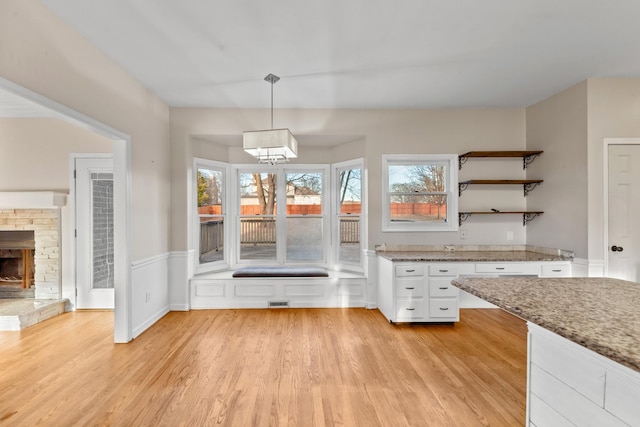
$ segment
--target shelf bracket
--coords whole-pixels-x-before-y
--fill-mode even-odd
[[[459,165],[459,170],[461,170],[463,165],[468,161],[469,157],[463,156],[459,156],[459,162],[458,167]]]
[[[523,184],[524,193],[524,197],[526,197],[528,194],[530,192],[537,187],[540,183],[534,182],[536,183],[527,183]]]
[[[532,154],[523,157],[523,169],[526,169],[528,165],[529,165],[541,154],[539,153],[535,153],[537,154]]]
[[[459,196],[461,196],[462,192],[466,190],[467,189],[469,184],[467,183],[460,183],[458,184],[459,188]]]
[[[523,226],[525,226],[535,218],[541,214],[539,213],[536,212],[532,213],[524,213],[523,216]]]
[[[458,214],[459,218],[459,226],[461,226],[463,222],[464,222],[469,218],[471,214],[469,213],[460,213]]]

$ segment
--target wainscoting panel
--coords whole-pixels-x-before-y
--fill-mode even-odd
[[[160,255],[137,261],[132,263],[132,281],[131,285],[132,311],[132,330],[134,339],[170,311],[169,308],[169,287],[168,283],[169,271],[169,254],[165,253]]]

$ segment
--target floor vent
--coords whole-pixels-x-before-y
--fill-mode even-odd
[[[269,301],[268,303],[268,307],[271,308],[288,308],[289,306],[289,301]]]

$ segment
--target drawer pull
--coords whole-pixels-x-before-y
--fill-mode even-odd
[[[415,272],[415,269],[406,269],[406,272]]]
[[[439,272],[445,273],[449,271],[448,269],[440,269]]]
[[[440,307],[439,309],[442,311],[446,311],[450,308],[446,307]]]
[[[502,267],[496,267],[496,270],[503,270],[506,268]]]
[[[440,290],[446,290],[450,288],[447,287],[439,287]]]
[[[552,272],[560,272],[563,270],[559,269],[553,269]]]
[[[416,309],[414,308],[406,308],[407,311],[413,311]]]
[[[416,288],[414,287],[405,287],[405,289],[409,290],[413,290]]]

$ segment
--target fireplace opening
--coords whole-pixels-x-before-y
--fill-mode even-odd
[[[34,257],[35,253],[35,235],[34,231],[0,231],[0,286],[19,287],[25,289],[29,289],[34,286],[35,281],[34,277],[35,265]]]

